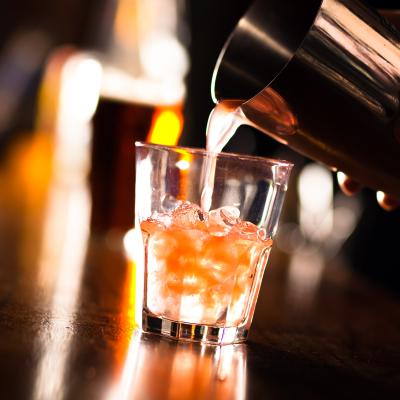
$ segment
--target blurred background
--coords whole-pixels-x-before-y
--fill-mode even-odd
[[[210,93],[211,76],[218,55],[230,32],[250,4],[249,0],[192,1],[188,0],[118,0],[78,1],[16,0],[5,2],[0,18],[0,180],[0,222],[15,217],[1,212],[5,201],[14,202],[16,213],[25,208],[17,206],[27,202],[36,213],[26,217],[28,230],[35,233],[35,218],[48,216],[43,238],[52,236],[52,224],[65,220],[65,210],[77,199],[81,207],[74,217],[87,224],[94,236],[106,234],[108,242],[116,245],[133,226],[134,166],[133,140],[148,140],[159,143],[204,147],[206,122],[213,106]],[[280,228],[274,258],[288,262],[288,277],[304,302],[315,291],[327,265],[339,263],[357,271],[375,284],[400,293],[400,259],[396,253],[400,223],[400,211],[388,213],[378,208],[373,191],[366,190],[352,198],[345,197],[338,189],[335,176],[324,167],[310,161],[248,127],[242,127],[225,150],[283,158],[296,162],[296,167],[292,179]],[[396,1],[369,0],[365,3],[379,9],[400,9]],[[26,243],[24,256],[28,259],[40,253],[50,254],[44,238],[42,249],[32,249]],[[44,189],[50,181],[53,189],[50,194]],[[17,186],[16,181],[24,181],[24,187]],[[40,209],[44,198],[46,206]]]

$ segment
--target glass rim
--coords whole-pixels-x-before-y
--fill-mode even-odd
[[[218,158],[235,158],[240,160],[247,161],[260,162],[272,166],[279,166],[281,167],[292,168],[295,164],[286,160],[280,159],[276,159],[267,157],[248,155],[243,154],[228,152],[212,152],[205,149],[198,148],[192,147],[178,146],[164,145],[145,142],[139,141],[135,141],[135,148],[145,147],[146,148],[164,150],[184,151],[189,153],[193,155],[198,155],[205,156],[210,155],[214,156]]]

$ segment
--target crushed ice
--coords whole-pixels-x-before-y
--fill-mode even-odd
[[[238,234],[245,239],[266,241],[268,239],[266,230],[246,221],[240,220],[240,210],[233,206],[226,206],[215,209],[205,213],[199,206],[188,201],[181,201],[170,195],[165,195],[162,201],[162,208],[164,212],[154,212],[149,220],[156,222],[166,228],[173,225],[186,229],[197,229],[204,225],[209,234],[215,236],[225,236],[232,232]]]

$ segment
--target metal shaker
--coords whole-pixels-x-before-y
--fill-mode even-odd
[[[217,62],[212,81],[212,93],[214,101],[232,99],[241,101],[241,106],[248,123],[297,151],[334,169],[341,170],[370,188],[400,197],[400,34],[378,13],[356,0],[309,0],[305,2],[294,0],[256,0],[239,22],[224,47]]]

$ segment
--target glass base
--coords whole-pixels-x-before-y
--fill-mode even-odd
[[[225,327],[195,324],[180,322],[154,316],[143,309],[143,323],[142,328],[144,332],[157,334],[176,340],[195,342],[199,342],[216,345],[233,344],[244,342],[248,336],[248,329],[244,327]]]

